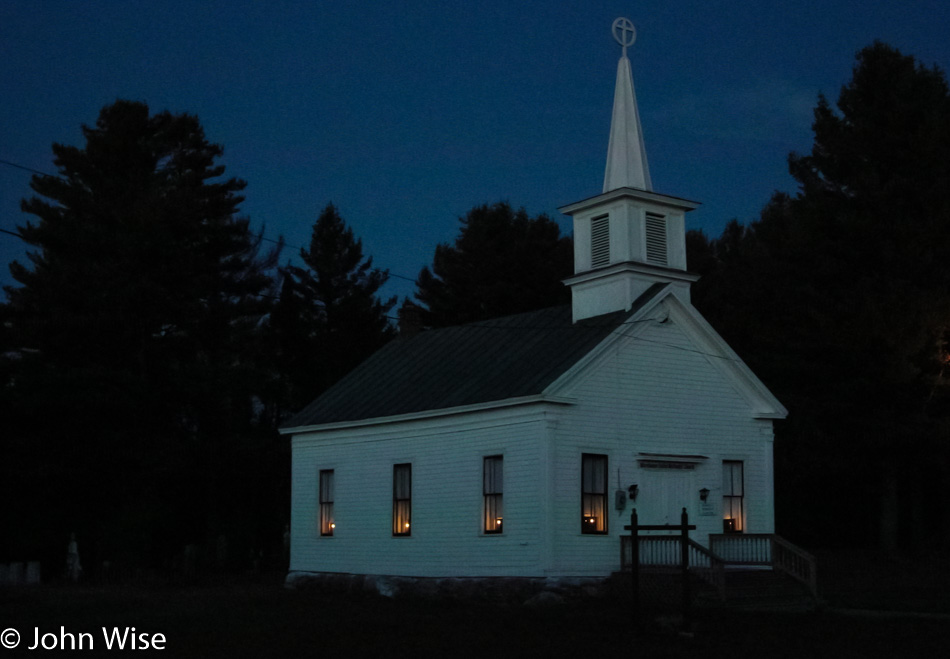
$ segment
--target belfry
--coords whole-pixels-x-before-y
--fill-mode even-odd
[[[654,283],[672,283],[676,294],[685,301],[689,301],[689,285],[699,277],[686,271],[685,236],[685,213],[698,207],[699,203],[653,192],[627,48],[635,42],[636,33],[631,21],[619,17],[613,24],[613,36],[623,49],[618,65],[603,190],[600,195],[564,206],[558,210],[574,218],[574,275],[564,282],[572,289],[573,321],[627,309]]]

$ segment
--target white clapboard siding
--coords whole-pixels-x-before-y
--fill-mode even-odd
[[[630,325],[610,339],[609,346],[569,373],[555,386],[558,403],[542,402],[413,420],[301,432],[292,439],[293,463],[291,571],[436,577],[459,576],[606,576],[619,568],[620,540],[633,505],[646,512],[676,507],[675,496],[685,496],[696,540],[707,545],[709,534],[722,532],[722,460],[741,460],[744,464],[746,532],[773,533],[772,422],[754,410],[754,398],[720,361],[731,356],[707,354],[713,342],[700,340],[688,313],[679,312]],[[583,452],[608,455],[608,534],[601,536],[580,533],[580,466]],[[504,455],[504,534],[482,534],[482,459],[489,455]],[[412,463],[412,537],[392,537],[392,468],[397,463]],[[640,466],[641,453],[697,456],[694,470],[671,473],[677,494],[658,499],[665,473]],[[318,476],[320,469],[334,469],[334,512],[337,526],[333,538],[318,535]],[[618,511],[613,507],[619,469],[620,489],[635,483],[642,485],[638,500]],[[700,505],[699,489],[710,489],[708,505]],[[643,524],[667,522],[640,516]]]
[[[619,536],[630,533],[622,528],[629,523],[631,508],[649,509],[650,498],[658,494],[646,485],[662,477],[664,472],[642,469],[636,460],[641,453],[707,456],[688,473],[692,483],[691,497],[684,503],[690,514],[690,522],[698,526],[692,537],[706,545],[709,533],[722,532],[722,459],[745,461],[746,532],[773,532],[771,422],[752,418],[747,403],[709,360],[716,358],[701,354],[674,322],[662,324],[654,323],[635,337],[622,340],[592,365],[570,392],[563,392],[579,401],[562,414],[557,425],[551,499],[556,533],[548,575],[605,575],[619,568]],[[580,533],[580,468],[582,452],[608,455],[608,495],[609,523],[607,537]],[[613,507],[619,467],[621,488],[625,490],[634,482],[641,486],[637,502],[619,511]],[[703,517],[698,492],[703,487],[710,489],[708,502],[714,513]],[[667,521],[640,518],[642,524],[665,524]],[[673,472],[674,478],[683,478],[683,472]]]
[[[540,489],[537,469],[544,432],[543,411],[527,413],[481,413],[375,429],[300,435],[293,440],[293,474],[291,571],[304,571],[415,576],[525,576],[539,573],[540,521],[537,512]],[[504,534],[486,535],[481,532],[482,508],[482,459],[489,455],[504,455]],[[411,537],[392,537],[392,470],[395,463],[412,463]],[[317,475],[321,469],[335,469],[334,513],[336,528],[333,537],[320,537],[318,523]]]

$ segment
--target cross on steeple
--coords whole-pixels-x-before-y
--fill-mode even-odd
[[[623,187],[630,187],[650,191],[652,187],[633,84],[630,62],[627,56],[626,49],[636,41],[636,31],[630,19],[622,17],[616,19],[612,25],[612,36],[622,47],[622,55],[618,64],[614,103],[603,192]]]
[[[636,41],[636,31],[631,21],[623,16],[615,20],[612,25],[612,31],[614,38],[622,47],[622,57],[626,57],[626,49]]]

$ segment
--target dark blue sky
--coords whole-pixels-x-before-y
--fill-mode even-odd
[[[571,231],[557,207],[601,192],[618,47],[609,34],[613,19],[624,14],[636,24],[639,39],[629,51],[655,191],[703,202],[686,223],[715,237],[730,218],[753,221],[773,190],[796,191],[785,167],[788,151],[810,149],[812,110],[821,91],[833,100],[850,77],[856,51],[878,38],[929,64],[950,65],[950,2],[931,0],[845,2],[840,0],[569,2],[511,0],[348,2],[135,1],[3,0],[0,4],[0,158],[52,173],[51,142],[82,145],[80,125],[94,123],[100,108],[121,97],[147,102],[152,109],[198,114],[210,140],[224,145],[227,174],[248,181],[243,212],[272,239],[282,234],[290,245],[307,245],[313,221],[328,202],[334,202],[379,266],[412,279],[431,259],[435,244],[455,238],[459,217],[477,204],[506,200],[533,213],[546,212]],[[29,218],[19,212],[19,199],[30,194],[28,172],[0,164],[0,229],[12,230]],[[13,284],[5,264],[24,259],[25,245],[12,235],[0,234],[0,283]],[[412,283],[394,278],[387,293],[411,295]]]

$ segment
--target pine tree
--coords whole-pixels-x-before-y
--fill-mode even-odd
[[[150,111],[144,103],[119,101],[102,109],[95,126],[83,126],[84,147],[52,145],[59,176],[34,176],[30,185],[36,195],[22,202],[22,211],[36,217],[18,229],[33,250],[27,264],[12,262],[10,272],[20,285],[7,287],[7,316],[15,352],[15,417],[23,422],[19,439],[29,438],[31,467],[49,476],[42,480],[62,496],[63,506],[54,514],[96,526],[102,546],[123,535],[112,546],[138,535],[133,553],[156,547],[155,536],[165,531],[168,542],[205,533],[219,514],[226,445],[250,424],[254,373],[243,353],[267,305],[263,294],[273,283],[267,271],[277,257],[262,258],[258,253],[260,239],[237,214],[244,181],[222,178],[221,147],[208,141],[196,116]]]
[[[469,322],[537,309],[570,302],[569,290],[560,282],[572,274],[573,250],[571,239],[561,236],[558,225],[543,214],[532,218],[523,208],[515,212],[507,202],[475,207],[460,219],[461,227],[454,244],[441,244],[436,247],[432,268],[424,267],[418,276],[416,297],[426,308],[422,315],[426,326],[439,327]]]
[[[930,485],[950,472],[946,436],[949,363],[945,339],[950,322],[950,165],[944,157],[950,147],[950,93],[942,70],[924,66],[883,43],[876,43],[859,52],[851,81],[842,88],[835,108],[822,96],[815,111],[815,142],[810,154],[789,156],[790,171],[801,186],[795,197],[777,193],[752,227],[733,225],[712,245],[716,262],[694,292],[697,306],[772,387],[790,410],[789,422],[779,427],[777,489],[796,504],[782,512],[803,528],[873,542],[877,525],[882,546],[893,552],[898,535],[912,539],[924,514],[941,514],[941,507],[921,504],[942,498]],[[802,505],[801,492],[816,498]]]
[[[282,269],[285,279],[280,299],[272,315],[271,328],[283,348],[281,360],[289,388],[286,406],[290,411],[297,411],[348,372],[394,336],[394,330],[387,315],[397,301],[395,297],[382,301],[376,295],[388,278],[388,272],[374,268],[372,257],[363,257],[362,241],[356,238],[333,205],[329,204],[321,213],[314,225],[309,248],[300,250],[300,257],[306,267],[288,265]]]

